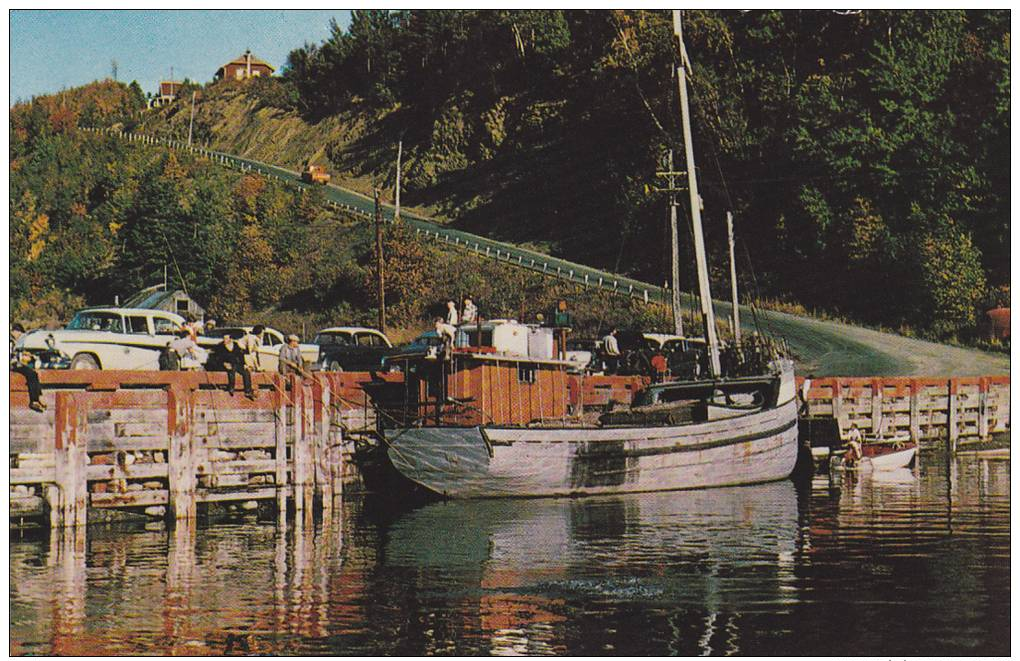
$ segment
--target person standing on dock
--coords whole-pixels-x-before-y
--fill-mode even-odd
[[[456,304],[451,299],[447,304],[446,323],[452,326],[457,327],[459,319]]]
[[[252,387],[251,374],[245,367],[245,353],[229,333],[223,336],[222,343],[216,346],[207,363],[207,369],[211,371],[223,371],[227,373],[227,392],[233,394],[236,380],[235,375],[240,372],[243,381],[245,396],[252,400],[256,399]]]
[[[20,323],[15,323],[11,326],[9,337],[11,371],[22,375],[26,381],[30,401],[29,408],[40,413],[46,411],[46,406],[41,400],[42,391],[38,375],[30,363],[32,359],[31,354],[15,349],[15,343],[26,331]]]
[[[244,367],[249,371],[261,371],[260,353],[259,352],[262,346],[262,335],[264,331],[264,326],[260,325],[255,325],[250,331],[245,333],[238,343],[244,353]]]
[[[278,365],[278,370],[280,374],[285,375],[296,374],[303,377],[305,373],[305,363],[299,347],[299,337],[293,333],[287,336],[287,344],[280,349]]]
[[[617,328],[612,328],[608,334],[603,339],[603,349],[606,359],[606,373],[611,375],[616,374],[619,368],[620,352],[618,343],[616,338]]]

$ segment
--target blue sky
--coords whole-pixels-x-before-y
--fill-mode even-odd
[[[209,82],[218,67],[250,48],[254,55],[280,69],[290,51],[308,42],[317,44],[329,35],[329,19],[334,18],[346,28],[351,12],[344,10],[173,10],[151,11],[117,10],[11,10],[10,16],[10,103],[112,76],[112,59],[118,63],[118,80],[125,82],[137,80],[145,92],[156,92],[159,80],[169,78],[172,66],[175,79],[189,78],[199,82]]]

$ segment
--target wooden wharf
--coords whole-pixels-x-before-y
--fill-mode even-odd
[[[357,436],[374,427],[374,417],[359,383],[371,378],[369,374],[325,373],[306,378],[254,373],[255,400],[225,392],[226,374],[205,372],[40,371],[47,410],[42,414],[29,409],[25,379],[11,372],[9,446],[12,523],[30,517],[45,519],[52,528],[87,524],[92,510],[127,510],[170,521],[195,520],[200,504],[221,503],[256,509],[261,501],[271,501],[278,512],[309,516],[314,506],[327,512],[341,503],[344,484],[358,481],[351,457]]]
[[[280,514],[310,517],[314,507],[326,513],[342,504],[342,494],[365,487],[355,457],[355,444],[375,436],[375,415],[361,384],[371,380],[403,381],[402,374],[318,373],[309,378],[254,373],[255,400],[224,392],[226,374],[209,372],[75,371],[40,371],[47,412],[30,411],[24,378],[11,372],[9,437],[10,521],[41,518],[53,528],[82,526],[105,510],[126,510],[173,522],[194,521],[200,508],[213,503],[252,510],[267,502]],[[948,378],[814,378],[808,394],[808,414],[814,418],[835,419],[843,434],[855,422],[867,438],[911,437],[922,450],[941,446],[954,453],[968,444],[1010,431],[1009,376]],[[566,377],[566,402],[571,415],[628,403],[649,380],[638,376],[570,376]],[[509,394],[493,390],[485,406],[498,408],[498,398]]]
[[[911,438],[921,450],[941,448],[955,454],[962,443],[988,440],[992,435],[1008,432],[1010,427],[1010,376],[983,376],[944,378],[891,377],[829,377],[812,379],[807,397],[809,416],[835,419],[843,435],[855,423],[866,438]],[[798,378],[798,388],[803,382],[803,378]]]

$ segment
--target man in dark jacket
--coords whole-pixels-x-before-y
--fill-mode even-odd
[[[15,343],[25,332],[24,328],[19,322],[11,325],[9,341],[11,371],[20,374],[25,378],[28,390],[30,402],[29,407],[33,410],[39,412],[45,411],[46,407],[41,400],[42,391],[38,375],[30,364],[31,357],[28,353],[15,349]]]
[[[225,334],[221,344],[215,345],[206,364],[207,371],[226,371],[228,380],[227,391],[233,395],[235,383],[235,374],[240,373],[243,381],[245,396],[254,401],[255,395],[253,391],[250,372],[245,368],[245,352],[230,334]]]

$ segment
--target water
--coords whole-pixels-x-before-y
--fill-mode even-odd
[[[798,490],[791,481],[751,487],[604,498],[433,503],[384,508],[373,500],[348,503],[341,517],[313,527],[278,529],[274,522],[240,520],[187,530],[90,528],[86,541],[71,534],[10,542],[10,629],[12,654],[340,654],[801,655],[1009,655],[1010,611],[1009,461],[962,460],[882,475],[817,479]]]

